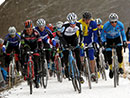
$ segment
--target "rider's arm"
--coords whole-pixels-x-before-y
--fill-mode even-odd
[[[52,35],[52,31],[48,29],[46,29],[46,31],[48,35],[48,37],[51,39],[55,37]]]
[[[127,41],[126,38],[124,27],[124,26],[120,21],[121,27],[121,33],[122,39],[123,41]]]
[[[85,37],[83,37],[82,24],[80,24],[79,32],[80,38],[80,43],[83,43],[83,38]]]
[[[101,40],[102,42],[106,42],[106,32],[107,34],[106,30],[106,26],[105,24],[101,33]]]
[[[93,22],[92,29],[94,37],[93,42],[97,42],[98,38],[97,33],[97,26],[96,22]]]

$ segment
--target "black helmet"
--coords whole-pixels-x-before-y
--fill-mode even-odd
[[[92,16],[90,12],[88,11],[87,11],[83,14],[83,18],[87,19],[91,19]]]

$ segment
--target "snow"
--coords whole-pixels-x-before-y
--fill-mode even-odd
[[[88,85],[86,81],[83,85],[82,83],[82,92],[80,95],[79,93],[74,91],[71,81],[69,81],[66,79],[61,83],[57,82],[56,78],[50,78],[49,81],[47,89],[45,91],[44,89],[40,87],[39,89],[33,88],[33,90],[34,90],[32,95],[29,94],[29,86],[27,86],[27,82],[22,82],[20,86],[12,88],[11,90],[3,92],[1,96],[1,97],[10,98],[42,98],[42,97],[47,98],[73,98],[71,97],[78,98],[85,98],[83,97],[91,98],[129,98],[130,96],[130,81],[128,79],[120,78],[120,83],[119,87],[114,88],[114,86],[113,79],[109,79],[109,77],[107,81],[105,81],[101,79],[100,78],[99,83],[92,83],[92,89],[90,89],[89,90]]]
[[[0,6],[2,3],[6,0],[0,0]]]
[[[0,96],[0,98],[2,97],[3,98],[37,98],[73,98],[93,98],[130,98],[130,80],[127,79],[129,78],[124,78],[120,77],[119,84],[120,85],[115,88],[114,87],[114,80],[109,78],[108,74],[109,72],[108,70],[106,71],[107,75],[107,81],[103,80],[100,77],[98,83],[92,83],[92,89],[90,89],[88,88],[88,84],[86,80],[85,81],[83,85],[82,83],[82,91],[79,95],[79,93],[74,91],[71,81],[68,81],[68,79],[63,79],[65,80],[61,83],[60,83],[55,79],[57,78],[51,77],[49,78],[48,85],[46,91],[44,88],[40,87],[39,89],[33,88],[33,93],[34,94],[30,95],[29,86],[28,86],[26,81],[20,84],[20,85],[9,90],[1,93]],[[124,68],[128,68],[125,70],[130,72],[130,66],[129,68],[127,61],[128,63],[128,48],[126,52],[124,55],[124,60],[126,67]]]

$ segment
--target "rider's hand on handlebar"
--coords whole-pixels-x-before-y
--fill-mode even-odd
[[[125,41],[123,41],[123,47],[126,48],[127,46],[127,42]]]

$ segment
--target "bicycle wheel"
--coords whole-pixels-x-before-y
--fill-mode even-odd
[[[57,78],[59,82],[62,82],[63,78],[62,69],[61,60],[59,56],[58,58],[58,63],[57,68],[58,66],[57,71]]]
[[[96,62],[95,63],[95,71],[96,79],[96,83],[98,83],[98,70]]]
[[[89,89],[92,89],[91,82],[91,77],[90,70],[90,66],[88,62],[88,61],[87,57],[84,62],[85,62],[85,67],[84,65],[85,69],[85,73],[86,79],[88,82]]]
[[[15,61],[13,57],[13,59],[14,61],[13,61],[11,69],[12,76],[12,80],[11,83],[12,81],[12,86],[15,85],[16,78],[15,69]]]
[[[73,68],[74,70],[73,66],[69,65],[68,69],[69,77],[70,79],[70,76],[72,80],[72,84],[75,91],[77,90],[75,83],[74,71]]]
[[[29,82],[30,90],[30,94],[32,94],[32,79],[30,77]]]
[[[114,61],[114,87],[116,87],[117,83],[117,76],[116,65]]]
[[[117,68],[117,84],[119,87],[119,68]]]
[[[105,68],[105,64],[103,54],[101,56],[101,61],[100,59],[101,63],[101,69],[102,79],[105,79],[105,82],[107,80],[106,75]]]
[[[72,63],[74,67],[74,75],[75,81],[75,85],[79,93],[81,93],[81,89],[80,76],[79,70],[78,70],[76,62],[73,60]]]
[[[48,71],[46,58],[43,63],[44,63],[42,69],[42,74],[43,72],[42,77],[43,87],[46,88],[47,87],[48,77]]]

